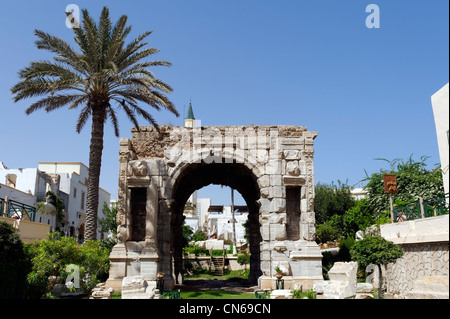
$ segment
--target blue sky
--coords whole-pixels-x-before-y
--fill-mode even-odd
[[[440,162],[430,97],[449,81],[449,4],[447,0],[384,1],[330,0],[238,0],[56,1],[30,1],[19,0],[2,3],[2,16],[0,20],[0,37],[2,45],[0,52],[0,134],[2,141],[0,159],[10,168],[37,167],[39,161],[77,161],[88,164],[90,122],[79,135],[75,131],[77,110],[60,110],[49,113],[39,111],[27,116],[24,111],[32,100],[13,103],[10,88],[18,81],[17,72],[33,60],[50,58],[48,53],[35,49],[34,29],[42,30],[72,42],[73,32],[65,26],[65,8],[70,2],[88,10],[97,21],[103,6],[108,6],[114,22],[124,13],[133,29],[130,40],[147,30],[154,30],[148,39],[149,45],[161,50],[153,59],[172,61],[172,68],[154,68],[154,74],[175,88],[169,97],[182,115],[191,97],[195,115],[205,125],[287,124],[304,126],[320,133],[315,141],[315,182],[330,183],[339,180],[358,186],[366,171],[370,174],[388,166],[386,162],[374,160],[430,156],[428,163],[431,168]],[[109,123],[105,131],[102,171],[100,185],[117,198],[118,162],[118,141]],[[377,4],[380,10],[380,28],[366,28],[366,5]],[[183,115],[177,118],[167,111],[153,113],[159,124],[183,125]],[[199,192],[199,196],[212,196],[214,204],[229,203],[229,191],[219,192],[210,188]],[[121,137],[131,137],[131,122],[121,113],[119,126]],[[140,125],[147,125],[141,118]]]

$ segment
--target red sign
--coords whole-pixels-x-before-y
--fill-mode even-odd
[[[396,175],[392,174],[385,174],[384,176],[383,174],[384,185],[384,189],[385,193],[389,193],[390,194],[399,192],[398,191],[397,186]]]

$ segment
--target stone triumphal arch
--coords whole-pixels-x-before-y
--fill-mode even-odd
[[[246,202],[249,210],[251,270],[249,278],[263,288],[273,288],[275,269],[278,265],[285,273],[285,286],[294,288],[295,283],[311,289],[313,281],[322,279],[321,254],[315,239],[313,151],[314,140],[318,133],[309,131],[301,126],[253,126],[230,126],[184,127],[162,126],[158,131],[153,127],[132,128],[132,140],[123,137],[120,141],[119,160],[119,189],[117,222],[118,228],[118,243],[113,249],[110,256],[111,267],[108,284],[119,289],[124,277],[139,275],[150,281],[154,281],[158,272],[164,272],[165,287],[173,287],[182,271],[181,231],[184,205],[192,192],[210,184],[227,185],[239,191]]]

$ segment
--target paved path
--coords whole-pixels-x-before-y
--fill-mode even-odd
[[[256,288],[254,284],[250,284],[247,280],[239,279],[234,280],[206,279],[192,279],[188,280],[185,280],[183,284],[177,285],[176,284],[175,289],[180,289],[184,291],[195,291],[216,290],[220,289],[228,291],[251,292]]]

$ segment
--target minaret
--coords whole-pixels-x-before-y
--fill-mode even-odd
[[[192,227],[192,225],[195,232],[197,229],[201,229],[200,226],[200,219],[198,215],[197,214],[197,190],[195,190],[190,196],[186,202],[183,214],[187,217],[189,217],[192,219],[197,219],[196,225],[191,224],[190,226]],[[190,99],[189,106],[187,114],[185,120],[184,118],[185,123],[185,127],[192,128],[194,128],[195,124],[195,119],[192,107],[191,98]]]
[[[188,110],[187,115],[184,121],[185,121],[185,127],[188,127],[193,128],[194,126],[195,119],[192,107],[191,99],[190,98],[189,106]]]

